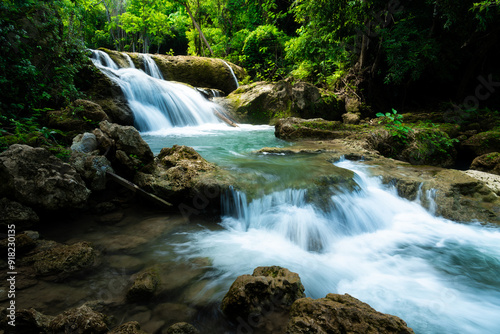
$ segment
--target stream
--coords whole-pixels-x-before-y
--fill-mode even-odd
[[[342,159],[331,163],[315,155],[275,155],[254,153],[264,147],[285,147],[292,144],[275,138],[273,127],[245,125],[233,129],[213,117],[211,110],[218,107],[210,101],[201,102],[199,94],[185,86],[150,77],[138,69],[113,67],[104,54],[94,50],[93,59],[97,66],[122,87],[136,116],[136,126],[155,153],[174,144],[191,146],[206,159],[244,178],[249,178],[254,185],[252,196],[241,190],[227,193],[222,204],[223,215],[216,222],[197,215],[187,223],[180,216],[136,215],[116,225],[103,226],[93,223],[81,227],[72,238],[88,240],[113,250],[105,256],[113,269],[97,275],[74,288],[88,290],[80,298],[89,298],[98,290],[113,300],[118,298],[130,274],[149,265],[164,265],[168,267],[164,274],[170,287],[152,305],[118,308],[116,312],[126,320],[140,320],[143,329],[153,331],[175,320],[193,322],[203,333],[235,331],[225,323],[218,311],[220,301],[237,275],[250,274],[257,266],[278,265],[300,274],[307,297],[322,298],[328,293],[348,293],[382,312],[400,316],[417,333],[465,333],[489,334],[500,333],[500,228],[475,222],[458,223],[438,217],[421,206],[418,200],[413,202],[398,197],[396,191],[370,172],[370,166]],[[340,188],[331,195],[328,208],[308,199],[308,184],[315,174],[351,173],[357,186]],[[136,238],[142,234],[146,237],[154,232],[152,239],[131,249],[121,248],[112,242],[116,236]],[[116,262],[118,258],[128,263],[123,270]],[[130,261],[138,261],[137,269],[131,268]],[[116,289],[110,287],[111,278],[116,280]],[[59,239],[65,238],[60,231]]]

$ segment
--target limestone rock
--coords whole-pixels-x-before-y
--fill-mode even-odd
[[[159,272],[154,268],[150,268],[138,274],[132,286],[127,293],[127,300],[131,302],[141,302],[149,300],[153,296],[157,289],[160,282]]]
[[[257,328],[266,326],[275,319],[274,315],[286,313],[295,300],[305,297],[304,288],[298,275],[284,268],[276,266],[270,267],[259,267],[255,269],[252,275],[243,275],[238,277],[232,285],[222,301],[221,309],[229,318],[236,321],[240,317],[243,321],[252,322],[252,326]]]
[[[4,196],[28,206],[45,210],[51,210],[79,208],[84,206],[89,196],[90,191],[74,168],[53,156],[50,152],[42,148],[33,148],[29,146],[16,144],[0,154],[0,196]]]
[[[95,267],[99,262],[99,254],[88,242],[81,242],[71,245],[55,245],[48,249],[39,252],[32,256],[30,260],[33,261],[33,265],[37,275],[56,280],[63,279],[80,271]]]
[[[291,81],[284,80],[276,82],[258,82],[248,85],[242,86],[230,94],[225,98],[216,99],[217,102],[226,108],[233,118],[242,123],[263,124],[268,124],[277,119],[291,116],[308,118],[317,117],[322,117],[330,119],[339,119],[342,111],[341,103],[335,96],[323,95],[315,86],[302,82],[293,84]]]
[[[475,158],[472,163],[470,168],[474,170],[500,175],[500,152],[493,152],[491,153],[484,154]]]
[[[342,115],[342,119],[344,124],[359,124],[361,119],[361,118],[360,114],[356,113],[346,113]]]
[[[71,146],[71,150],[76,152],[85,153],[89,153],[97,149],[98,148],[97,144],[97,140],[95,134],[87,132],[85,132],[85,133],[77,135],[73,140],[73,142]]]
[[[220,195],[224,190],[229,188],[230,182],[230,176],[224,172],[215,165],[202,158],[192,147],[175,145],[170,148],[164,148],[156,158],[151,173],[146,173],[140,172],[135,175],[134,183],[145,190],[175,205],[183,204],[183,207],[194,212],[210,208],[220,207]]]
[[[105,121],[100,123],[100,130],[115,141],[116,149],[124,152],[125,154],[135,156],[144,163],[146,164],[153,161],[154,156],[149,146],[142,138],[139,132],[133,126],[123,126]]]
[[[343,138],[353,135],[352,129],[338,121],[328,121],[320,118],[312,119],[300,119],[302,118],[289,117],[277,121],[275,127],[275,133],[276,137],[287,140],[308,139],[332,139]]]
[[[94,191],[105,190],[107,181],[106,176],[106,171],[115,172],[111,166],[111,163],[106,157],[98,155],[88,154],[73,152],[70,158],[70,163],[76,170],[85,182],[88,188]]]
[[[22,231],[31,228],[39,222],[39,218],[35,211],[29,207],[23,205],[17,202],[10,200],[6,198],[0,198],[0,212],[3,212],[0,216],[0,226],[5,227],[5,231],[7,226],[13,224],[16,226],[16,231]]]
[[[146,334],[148,333],[142,330],[140,324],[136,321],[131,321],[126,323],[125,323],[115,328],[108,332],[108,334]]]
[[[54,333],[64,333],[87,334],[107,333],[108,331],[107,317],[103,314],[95,311],[89,306],[85,304],[77,308],[71,309],[60,314],[53,319],[50,324],[50,331]]]
[[[200,332],[193,326],[187,323],[183,322],[179,323],[177,323],[171,326],[167,329],[167,334],[199,334]]]
[[[412,329],[408,327],[405,322],[396,316],[385,314],[378,312],[366,304],[347,294],[343,295],[329,294],[324,298],[319,299],[303,298],[298,300],[292,305],[290,313],[290,320],[287,327],[286,334],[332,333],[373,334],[378,333],[409,334],[414,333]]]
[[[80,133],[92,130],[101,121],[110,119],[99,104],[86,100],[76,100],[69,106],[62,110],[48,112],[49,127],[59,129],[73,133]]]

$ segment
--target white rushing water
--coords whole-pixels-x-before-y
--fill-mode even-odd
[[[221,60],[229,69],[235,83],[237,89],[239,86],[239,84],[236,76],[232,68],[226,61],[222,60]]]
[[[147,71],[157,77],[153,77],[144,72],[133,67],[121,68],[104,52],[99,50],[92,50],[92,60],[99,69],[121,88],[135,117],[135,125],[139,131],[158,131],[164,129],[176,127],[193,126],[204,124],[218,124],[222,122],[213,114],[219,107],[215,104],[205,99],[200,93],[188,86],[182,84],[170,82],[157,78],[161,74],[150,57],[144,56]]]
[[[223,229],[203,231],[190,236],[191,241],[178,246],[178,252],[188,257],[202,256],[212,258],[215,275],[213,285],[228,285],[239,275],[252,272],[256,266],[279,265],[299,274],[309,297],[322,298],[328,293],[347,293],[369,304],[379,311],[400,316],[418,333],[500,333],[500,232],[498,228],[481,226],[477,224],[461,224],[436,217],[416,203],[397,197],[395,190],[383,186],[378,178],[368,176],[364,166],[344,160],[336,165],[357,172],[356,181],[360,187],[359,191],[341,193],[332,197],[333,206],[326,212],[305,200],[305,190],[287,190],[274,193],[248,203],[245,194],[235,191],[228,195],[223,203],[226,213],[221,223]]]

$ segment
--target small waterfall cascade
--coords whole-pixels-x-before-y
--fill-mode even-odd
[[[121,88],[135,117],[135,126],[142,132],[160,131],[175,127],[196,126],[204,124],[220,124],[221,122],[214,113],[221,107],[214,103],[206,100],[200,93],[188,86],[155,78],[136,68],[121,68],[104,52],[100,50],[92,50],[91,59],[100,70]],[[161,74],[153,60],[149,57],[151,68],[157,68],[152,70],[153,75]]]
[[[229,287],[234,278],[259,266],[279,265],[299,274],[309,297],[322,298],[328,293],[348,293],[382,312],[396,315],[402,318],[418,333],[467,333],[472,334],[497,333],[500,326],[500,277],[500,230],[495,226],[487,227],[472,222],[468,224],[457,223],[433,215],[433,191],[421,191],[419,200],[411,201],[399,197],[394,188],[382,184],[381,179],[369,175],[368,167],[351,161],[339,161],[335,166],[353,170],[358,188],[354,191],[346,190],[331,196],[331,205],[326,209],[312,203],[305,189],[289,189],[268,194],[260,198],[250,199],[243,192],[232,189],[224,196],[222,204],[224,215],[220,224],[222,229],[204,230],[190,236],[190,240],[179,246],[178,254],[187,254],[191,257],[209,257],[219,278],[219,284]],[[429,201],[427,210],[417,202]]]
[[[239,86],[239,84],[236,76],[231,66],[225,61],[221,59],[222,62],[228,67],[233,78],[235,83],[237,89]]]
[[[150,55],[146,54],[140,54],[141,59],[143,60],[145,72],[154,78],[161,79],[163,80],[164,78],[161,72],[155,62],[151,57]]]

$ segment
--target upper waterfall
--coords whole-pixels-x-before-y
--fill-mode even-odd
[[[152,59],[147,56],[143,58],[146,65],[146,71],[157,77],[153,77],[144,71],[133,68],[120,68],[105,52],[98,50],[92,50],[91,60],[102,72],[121,88],[135,117],[135,126],[142,132],[156,131],[174,127],[194,126],[213,123],[222,123],[215,114],[219,106],[207,100],[198,92],[187,85],[166,81],[158,78],[161,73]]]

